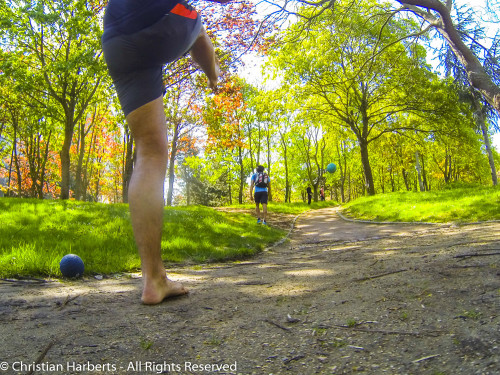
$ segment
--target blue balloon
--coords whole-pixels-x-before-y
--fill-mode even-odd
[[[82,276],[84,271],[84,264],[81,258],[74,254],[67,254],[61,259],[60,264],[60,270],[63,276],[71,278],[77,278]]]
[[[326,169],[329,173],[333,173],[335,172],[337,168],[335,164],[333,163],[331,163],[327,165]]]

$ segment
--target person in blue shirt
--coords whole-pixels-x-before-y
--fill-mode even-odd
[[[207,76],[209,86],[215,90],[220,73],[219,64],[212,44],[202,24],[200,16],[185,0],[110,0],[107,5],[103,23],[102,48],[107,67],[114,84],[123,111],[135,141],[136,159],[129,187],[128,197],[132,225],[135,239],[141,259],[143,285],[142,298],[143,304],[158,304],[166,298],[185,294],[189,291],[180,283],[168,279],[161,255],[161,243],[163,223],[164,187],[168,155],[167,127],[164,110],[163,97],[165,87],[163,79],[163,66],[176,60],[188,52]],[[225,4],[228,0],[209,0]]]
[[[267,213],[268,193],[268,189],[270,186],[270,178],[265,172],[264,166],[260,165],[256,168],[256,173],[251,177],[250,196],[251,197],[255,187],[255,191],[253,196],[256,206],[257,223],[261,223],[267,226]],[[262,215],[260,209],[260,205],[262,205]]]

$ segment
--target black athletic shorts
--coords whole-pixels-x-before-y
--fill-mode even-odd
[[[258,192],[255,192],[254,195],[254,199],[256,203],[265,204],[269,203],[268,202],[268,192],[266,191],[262,191]]]
[[[111,22],[107,25],[105,15],[104,30],[102,38],[102,44],[105,60],[112,78],[123,110],[125,115],[145,104],[162,96],[164,91],[162,76],[163,66],[168,63],[174,61],[189,51],[200,33],[201,27],[201,20],[197,12],[182,0],[176,2],[172,9],[162,15],[157,12],[145,15],[140,13],[135,19],[129,20],[130,17],[123,17],[118,21]],[[145,17],[148,17],[154,21],[148,26],[135,30],[140,15],[141,28],[146,22]],[[113,19],[112,14],[107,19]],[[108,6],[106,12],[110,11]]]

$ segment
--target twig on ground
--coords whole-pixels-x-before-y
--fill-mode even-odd
[[[451,266],[448,268],[459,269],[474,268],[485,267],[490,265],[482,264],[478,264],[476,265],[471,265],[457,266],[459,265],[453,266]]]
[[[434,337],[441,333],[445,332],[437,331],[420,332],[406,331],[396,331],[376,329],[371,329],[359,328],[351,327],[343,325],[335,325],[335,327],[352,330],[354,331],[372,333],[377,333],[397,335],[421,336],[434,336]]]
[[[31,375],[33,374],[37,364],[40,364],[47,353],[56,342],[55,338],[54,340],[51,341],[42,352],[36,360],[35,362],[35,366],[31,367],[33,368],[25,375]]]
[[[465,258],[474,257],[487,256],[500,255],[500,252],[495,252],[491,253],[479,253],[463,254],[454,256],[454,258]]]
[[[358,346],[348,345],[349,348],[359,350],[365,350],[365,348]]]
[[[292,331],[290,329],[290,328],[285,327],[268,319],[264,319],[264,321],[275,326],[288,332]]]
[[[70,302],[74,300],[80,296],[81,295],[77,295],[73,297],[69,297],[69,295],[68,295],[64,303],[63,304],[63,305],[67,305]]]
[[[292,358],[288,359],[287,359],[283,361],[285,363],[283,364],[288,364],[290,362],[295,360],[299,360],[305,358],[305,355],[298,355]]]
[[[28,277],[21,277],[17,279],[4,278],[0,278],[0,281],[11,282],[9,283],[26,284],[31,284],[29,285],[38,284],[43,284],[48,283],[48,281],[43,279]]]
[[[434,354],[436,355],[432,355],[424,357],[423,357],[419,359],[412,361],[412,363],[419,363],[419,362],[434,358],[440,356],[440,354]]]
[[[67,299],[63,302],[62,303],[58,301],[57,304],[61,309],[68,305],[68,303],[69,303],[79,297],[81,295],[77,295],[73,297],[70,297],[69,295],[65,298]]]
[[[364,324],[377,324],[380,322],[374,321],[360,321],[350,325],[334,325],[335,327],[348,328],[354,328],[360,326]],[[329,326],[324,325],[322,326],[318,326],[318,328],[332,328]]]
[[[358,282],[370,280],[377,278],[383,277],[385,276],[403,272],[408,271],[408,269],[399,269],[401,270],[392,271],[384,273],[366,277],[352,280]]]

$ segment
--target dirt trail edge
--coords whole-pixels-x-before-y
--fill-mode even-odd
[[[170,276],[185,283],[192,290],[188,296],[167,301],[157,306],[144,306],[139,303],[141,284],[138,275],[100,280],[88,278],[77,282],[0,282],[0,374],[209,374],[500,374],[500,245],[500,222],[465,226],[378,224],[348,222],[341,219],[333,208],[308,212],[298,218],[288,241],[266,251],[246,262],[218,264],[201,267],[181,267],[171,270]]]

